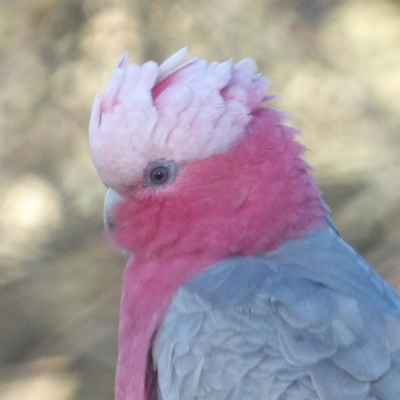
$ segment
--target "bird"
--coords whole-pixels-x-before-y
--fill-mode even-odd
[[[185,61],[188,49],[184,47],[159,65],[153,61],[129,64],[126,52],[119,61],[103,94],[98,94],[93,105],[89,126],[90,156],[101,180],[107,189],[104,204],[104,225],[109,241],[130,256],[123,273],[115,389],[115,400],[400,400],[400,297],[339,234],[329,215],[330,211],[303,156],[306,149],[297,139],[300,130],[289,125],[287,113],[268,106],[275,96],[268,94],[269,80],[259,72],[255,60],[211,62],[197,56]]]

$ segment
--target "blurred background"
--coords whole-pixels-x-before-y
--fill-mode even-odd
[[[124,51],[128,49],[131,63],[151,59],[159,62],[185,45],[190,47],[190,56],[199,55],[211,60],[254,58],[263,73],[272,79],[271,92],[282,96],[272,104],[294,116],[292,123],[305,131],[300,139],[310,150],[306,156],[332,210],[333,217],[342,235],[395,287],[400,288],[400,1],[373,0],[0,0],[0,400],[112,400],[116,357],[116,342],[121,275],[126,258],[106,242],[102,226],[102,201],[105,193],[88,156],[87,129],[92,102],[98,90],[104,90],[111,71]]]

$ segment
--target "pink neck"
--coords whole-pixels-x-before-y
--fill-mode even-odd
[[[165,260],[156,259],[140,261],[131,259],[127,264],[124,276],[124,285],[120,313],[119,348],[119,355],[116,382],[116,400],[149,400],[149,394],[145,392],[145,379],[148,354],[152,338],[161,320],[170,301],[182,283],[190,279],[202,270],[218,261],[215,257],[204,255],[200,256],[196,254],[182,258]],[[169,273],[181,279],[172,281],[166,278]],[[165,266],[166,274],[159,273]],[[186,268],[191,265],[191,269]]]

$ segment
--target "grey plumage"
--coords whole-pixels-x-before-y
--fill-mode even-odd
[[[154,364],[157,369],[159,400],[396,400],[400,400],[400,299],[397,293],[379,277],[358,254],[340,239],[332,226],[325,230],[312,232],[305,238],[287,242],[276,250],[261,257],[237,257],[225,260],[210,268],[182,287],[174,297],[166,316],[154,340],[153,351]]]

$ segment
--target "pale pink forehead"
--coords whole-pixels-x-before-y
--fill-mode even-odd
[[[102,99],[98,95],[93,106],[89,130],[89,139],[91,156],[101,178],[106,185],[115,188],[130,185],[140,179],[148,163],[158,159],[170,159],[178,162],[188,162],[224,152],[244,133],[254,111],[264,99],[268,83],[267,79],[258,74],[254,60],[247,59],[235,64],[229,61],[207,65],[205,60],[194,58],[185,63],[179,64],[187,52],[183,48],[159,66],[151,61],[141,65],[134,64],[127,66],[127,58],[125,54],[114,71]]]

